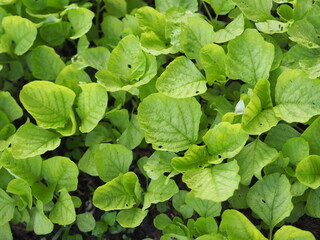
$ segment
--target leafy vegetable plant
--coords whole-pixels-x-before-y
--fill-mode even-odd
[[[292,240],[296,239],[313,240],[320,237],[319,231],[300,224],[302,218],[313,219],[319,230],[320,206],[320,48],[320,0],[157,0],[153,1],[131,0],[100,0],[88,1],[66,0],[0,0],[0,239],[24,238],[21,228],[35,235],[43,235],[43,239],[88,239],[93,236],[99,239],[114,239],[209,240]]]

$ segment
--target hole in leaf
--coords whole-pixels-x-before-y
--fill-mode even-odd
[[[161,145],[159,146],[158,147],[158,148],[162,148],[164,146]]]
[[[202,168],[202,165],[199,165],[199,168]]]
[[[129,64],[128,63],[128,68],[131,69],[133,67]]]
[[[220,155],[218,155],[218,158],[221,159],[223,157]]]
[[[198,91],[194,92],[197,94],[200,92]]]
[[[264,124],[260,123],[258,124],[261,126]]]
[[[128,207],[129,206],[126,202],[125,206]]]
[[[266,203],[264,199],[262,199],[262,203]]]

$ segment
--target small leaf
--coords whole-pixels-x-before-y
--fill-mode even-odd
[[[68,9],[67,14],[68,18],[71,24],[73,31],[73,35],[69,38],[71,39],[75,39],[79,38],[85,34],[89,31],[92,25],[92,20],[94,17],[94,13],[91,11],[85,8],[73,8],[69,10]]]
[[[296,239],[303,240],[315,240],[315,238],[311,232],[302,230],[292,226],[284,225],[286,226],[282,226],[275,234],[273,239],[276,240],[298,240]]]
[[[148,210],[143,210],[139,208],[134,207],[130,209],[128,209],[120,210],[116,218],[117,221],[122,227],[127,228],[134,228],[139,226],[147,215],[148,214]]]
[[[284,219],[289,216],[293,208],[293,205],[291,201],[292,197],[290,190],[291,185],[289,181],[285,175],[280,175],[279,173],[275,173],[265,177],[257,182],[253,187],[251,187],[247,195],[247,201],[250,208],[268,225],[271,230],[279,223]]]
[[[2,189],[0,189],[0,226],[5,224],[11,220],[13,218],[14,214],[15,204],[16,206],[16,201],[12,198]]]
[[[39,127],[31,123],[26,123],[20,127],[15,134],[11,143],[12,147],[12,153],[15,158],[27,158],[36,156],[55,149],[60,145],[60,139],[58,134],[49,131]]]
[[[76,58],[78,60],[74,60],[73,63],[75,65],[79,68],[81,69],[86,67],[89,66],[93,68],[99,70],[108,68],[107,67],[107,65],[110,54],[109,50],[107,48],[98,46],[100,47],[90,48],[86,49],[80,52],[74,59]]]
[[[232,0],[240,9],[247,18],[253,21],[264,21],[269,19],[272,18],[271,13],[273,2],[272,0],[252,0],[249,2],[245,0]]]
[[[92,231],[95,227],[96,226],[96,222],[92,214],[90,213],[82,213],[77,215],[76,218],[77,225],[80,231],[83,232],[88,232]]]
[[[166,13],[167,10],[174,8],[178,8],[180,7],[186,10],[186,11],[188,10],[192,12],[194,12],[198,11],[198,1],[194,0],[174,0],[176,1],[168,0],[155,0],[156,9],[160,12],[165,13]]]
[[[157,93],[150,95],[142,101],[138,108],[138,120],[141,128],[144,130],[145,134],[146,142],[152,143],[154,150],[166,150],[176,152],[184,150],[197,141],[198,136],[198,132],[201,114],[200,105],[194,98],[178,99],[174,99]]]
[[[211,200],[201,199],[202,198],[197,198],[193,192],[189,192],[186,196],[185,201],[187,205],[191,207],[202,217],[215,217],[220,216],[220,213],[222,208],[221,203],[218,203]]]
[[[232,209],[233,210],[225,210],[222,215],[222,220],[220,226],[220,231],[222,232],[226,232],[229,240],[246,240],[250,239],[259,240],[267,240],[257,228],[241,213],[237,211]]]
[[[320,189],[318,188],[319,189],[311,190],[310,191],[307,197],[307,201],[305,207],[307,215],[315,218],[320,218],[320,207],[319,209],[320,201]]]
[[[74,205],[70,195],[69,195],[68,191],[64,188],[63,188],[59,191],[60,195],[54,207],[50,213],[49,217],[52,222],[61,225],[67,225],[73,223],[76,219],[76,215]]]
[[[202,94],[207,90],[205,78],[192,62],[192,61],[182,56],[176,58],[167,66],[165,70],[157,80],[156,86],[159,92],[167,96],[175,98],[186,98]]]
[[[301,137],[305,139],[308,143],[310,147],[310,154],[315,154],[320,155],[320,148],[318,147],[320,143],[320,138],[318,137],[320,133],[320,117],[318,117],[318,118],[314,120],[310,126],[302,133]]]
[[[32,206],[32,194],[31,189],[29,185],[25,180],[21,179],[12,179],[14,180],[10,181],[7,187],[6,191],[9,193],[15,194],[19,196],[20,198],[17,204],[18,205],[18,209],[21,211],[27,206],[28,206],[30,210]]]
[[[36,207],[32,208],[30,212],[30,220],[28,223],[28,228],[30,228],[31,227],[37,235],[42,235],[51,233],[53,230],[54,225],[53,224],[44,213],[43,210],[43,204],[42,202],[38,200],[36,204]]]
[[[320,156],[316,155],[310,155],[299,162],[296,169],[296,176],[301,183],[313,189],[320,187]]]
[[[0,94],[0,110],[4,112],[11,122],[21,117],[22,117],[23,113],[22,110],[10,93],[5,91],[1,91]]]
[[[283,157],[288,157],[290,161],[290,163],[296,166],[300,161],[309,156],[309,146],[308,142],[301,137],[296,137],[298,138],[291,138],[283,145],[282,149],[282,153]]]
[[[216,202],[221,202],[226,200],[233,195],[233,193],[238,187],[240,181],[240,177],[238,174],[239,168],[235,160],[231,162],[217,165],[204,169],[190,170],[184,173],[182,179],[192,191],[197,198],[209,200]]]
[[[221,29],[216,32],[214,32],[213,37],[213,42],[218,43],[222,43],[227,42],[235,38],[243,33],[244,29],[244,23],[245,25],[243,14],[239,14],[236,18],[223,29]]]

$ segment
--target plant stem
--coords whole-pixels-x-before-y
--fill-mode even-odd
[[[214,20],[205,2],[203,2],[203,0],[202,1],[202,3],[206,11],[211,22],[212,23],[214,23]]]
[[[269,229],[269,240],[272,240],[273,227]]]

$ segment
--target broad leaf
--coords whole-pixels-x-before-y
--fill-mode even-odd
[[[69,195],[68,191],[64,188],[62,188],[59,192],[59,197],[57,202],[56,202],[54,207],[50,213],[49,217],[52,222],[61,225],[67,225],[73,223],[76,219],[76,215],[74,205],[70,195]]]
[[[33,76],[36,78],[44,80],[55,80],[60,72],[65,66],[64,62],[61,60],[60,56],[56,53],[54,49],[44,45],[41,45],[32,50],[32,53],[30,58],[31,60],[31,67]]]
[[[231,124],[227,122],[221,122],[212,129],[211,129],[204,135],[203,139],[205,143],[208,147],[208,151],[212,156],[209,161],[216,164],[222,162],[226,158],[231,158],[238,154],[244,146],[249,137],[248,134],[243,131],[240,124]]]
[[[148,143],[152,143],[154,149],[159,150],[166,150],[176,152],[184,150],[197,141],[199,125],[201,116],[200,105],[194,98],[178,99],[167,97],[158,93],[156,94],[151,94],[140,103],[138,110],[138,118],[140,126],[145,131],[145,138]]]
[[[241,14],[239,14],[236,18],[223,29],[221,29],[216,32],[214,32],[213,37],[213,42],[218,43],[222,43],[227,42],[235,38],[243,33],[244,29],[244,24],[245,24],[243,15]]]
[[[11,95],[9,92],[1,91],[0,94],[0,110],[5,113],[8,118],[10,121],[11,122],[21,117],[23,113],[22,110],[15,100]]]
[[[320,218],[320,210],[319,206],[320,202],[320,189],[318,188],[319,189],[311,190],[309,193],[307,197],[307,201],[305,207],[307,214],[312,217],[316,218]]]
[[[148,210],[143,210],[139,208],[134,207],[130,209],[128,209],[120,210],[116,218],[117,221],[122,227],[127,228],[134,228],[139,226],[147,215],[148,214]]]
[[[290,190],[291,185],[289,181],[286,176],[276,173],[267,176],[260,180],[252,187],[250,189],[247,195],[247,201],[250,208],[268,225],[271,230],[279,223],[284,219],[289,216],[293,208],[293,205],[291,201],[292,196]]]
[[[270,71],[274,57],[274,46],[270,43],[264,41],[263,37],[259,34],[257,30],[253,29],[246,29],[243,34],[234,39],[229,42],[228,47],[228,53],[226,59],[226,67],[227,75],[232,79],[239,79],[253,86],[260,78],[268,79]]]
[[[292,226],[286,225],[284,226],[282,226],[275,234],[273,239],[276,240],[315,240],[315,238],[311,232],[305,231]]]
[[[241,151],[236,157],[239,167],[240,167],[239,174],[241,177],[241,183],[244,185],[249,185],[253,176],[261,177],[261,171],[264,167],[270,163],[275,160],[278,155],[278,151],[275,149],[270,147],[258,139],[245,146]]]
[[[195,170],[190,170],[184,173],[182,179],[192,191],[196,197],[203,199],[211,200],[215,202],[221,202],[226,200],[233,195],[233,193],[238,187],[240,181],[240,177],[238,174],[239,168],[235,160],[231,162],[217,165],[208,168]]]
[[[34,230],[34,231],[37,235],[41,235],[48,234],[53,231],[54,224],[53,226],[53,224],[44,213],[43,210],[43,204],[42,202],[38,200],[36,206],[37,207],[32,208],[30,212],[30,220],[28,223],[28,228],[30,228]]]
[[[106,144],[102,143],[104,144],[100,144],[93,154],[94,154],[94,160],[99,177],[104,181],[107,182],[119,176],[119,174],[128,172],[133,158],[132,152],[122,145],[116,144]]]
[[[137,202],[138,198],[140,198],[142,190],[137,176],[133,172],[129,172],[116,178],[101,186],[96,189],[93,195],[93,204],[97,207],[105,211],[125,209],[128,209],[134,206]],[[130,181],[130,185],[126,184]]]
[[[282,149],[282,153],[283,157],[288,157],[290,161],[290,163],[296,166],[300,161],[309,156],[309,146],[308,142],[301,137],[296,137],[298,138],[291,138],[283,145]]]
[[[13,218],[14,214],[15,204],[16,206],[16,201],[12,198],[2,189],[0,189],[0,226],[5,224],[11,220]]]
[[[85,34],[89,31],[92,25],[92,20],[94,17],[94,13],[91,11],[85,8],[73,8],[67,11],[67,15],[72,27],[73,35],[69,38],[71,39],[75,39],[79,38]]]
[[[108,98],[107,92],[105,90],[102,86],[96,83],[90,83],[88,84],[84,84],[80,85],[81,92],[78,96],[77,101],[77,106],[76,111],[81,120],[81,124],[79,128],[81,132],[86,133],[92,131],[96,127],[98,123],[103,117],[107,108]]]
[[[249,1],[243,0],[232,0],[240,9],[247,18],[253,21],[264,21],[269,19],[272,18],[271,13],[273,2],[272,0],[253,0]]]
[[[30,210],[32,206],[32,194],[31,189],[29,185],[25,180],[21,179],[13,179],[8,185],[6,191],[9,193],[15,194],[19,196],[20,198],[18,202],[17,203],[18,208],[21,212],[26,206],[27,208],[27,205]]]
[[[78,227],[81,232],[88,232],[92,231],[95,227],[96,226],[96,222],[93,216],[93,214],[86,212],[87,213],[82,213],[77,215],[76,217],[77,225]]]
[[[257,228],[241,213],[235,210],[225,210],[222,215],[222,220],[220,226],[220,231],[222,232],[226,232],[229,240],[246,240],[250,239],[259,240],[267,240]]]
[[[75,65],[81,69],[85,68],[89,66],[93,68],[99,70],[108,68],[107,67],[107,63],[110,55],[110,51],[107,48],[103,47],[96,47],[94,48],[89,48],[82,51],[75,57],[72,59],[77,59],[73,61],[74,66]]]
[[[15,158],[27,158],[36,156],[55,149],[60,145],[60,138],[58,134],[49,131],[39,127],[31,123],[26,123],[20,127],[15,134],[11,143],[12,147],[12,153]]]
[[[222,15],[226,14],[232,10],[235,6],[235,4],[231,1],[233,0],[205,0],[205,2],[208,2],[211,6],[216,14],[218,15]]]
[[[46,41],[49,44],[53,46],[58,46],[64,43],[65,39],[69,37],[71,34],[71,25],[69,22],[63,21],[59,21],[61,22],[50,22],[45,24],[40,27],[39,33],[42,39]]]
[[[290,123],[293,122],[306,122],[312,117],[316,115],[320,114],[320,98],[318,97],[318,93],[320,89],[320,82],[315,79],[310,79],[306,74],[299,70],[287,70],[280,75],[277,81],[275,98],[276,104],[274,110],[277,116]]]
[[[202,217],[213,217],[220,216],[220,214],[222,207],[220,203],[215,202],[211,200],[209,200],[198,198],[191,192],[189,192],[186,196],[185,201],[187,205],[191,207]]]
[[[320,156],[316,155],[310,155],[299,162],[296,169],[296,176],[300,182],[309,187],[313,189],[320,187]]]
[[[67,123],[70,117],[72,105],[75,98],[75,94],[71,89],[50,82],[44,81],[33,81],[23,86],[20,95],[20,99],[23,105],[26,109],[35,119],[40,127],[47,128],[52,128],[56,129],[60,127],[64,127]]]
[[[207,90],[205,78],[192,62],[192,61],[185,57],[181,56],[172,61],[158,79],[156,85],[159,92],[167,96],[175,98],[186,98],[202,94]]]
[[[319,117],[302,133],[301,137],[305,139],[309,144],[310,148],[310,153],[320,155],[320,147],[319,149],[320,140],[318,136],[319,136],[320,132],[320,117]]]
[[[185,9],[185,10],[189,10],[192,12],[194,12],[198,10],[198,1],[194,0],[155,0],[156,9],[161,12],[164,13],[166,13],[166,11],[172,8],[177,8],[181,7]]]

